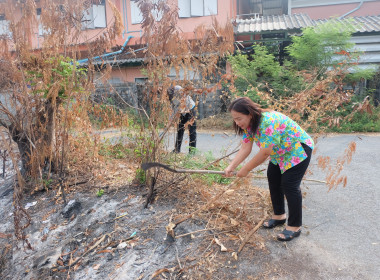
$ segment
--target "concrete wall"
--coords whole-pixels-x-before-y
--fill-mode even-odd
[[[111,88],[111,86],[107,86],[97,85],[95,92],[90,96],[94,101],[98,103],[103,103],[112,104],[124,109],[125,109],[131,106],[136,108],[140,105],[141,101],[139,102],[137,86],[135,83],[121,83],[119,84],[113,84]],[[130,106],[126,105],[127,102]]]
[[[124,109],[131,108],[125,102],[136,108],[143,107],[148,111],[147,105],[143,98],[144,85],[138,85],[134,83],[121,83],[117,84],[113,84],[112,87],[108,86],[97,85],[95,91],[90,98],[99,103],[105,102]],[[201,119],[218,114],[226,111],[227,107],[225,98],[223,98],[222,90],[218,90],[207,94],[197,95],[191,95],[196,103],[196,108],[198,119]]]

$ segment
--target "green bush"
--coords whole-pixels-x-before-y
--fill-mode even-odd
[[[265,46],[257,45],[253,45],[254,54],[250,55],[244,55],[240,53],[229,57],[228,61],[231,63],[232,69],[237,78],[235,84],[240,96],[244,95],[250,97],[253,101],[263,105],[260,99],[257,95],[256,88],[261,91],[270,92],[272,96],[276,97],[283,96],[289,96],[304,89],[304,81],[302,77],[296,70],[291,62],[287,61],[281,66],[273,54],[269,53]]]
[[[363,132],[380,132],[380,107],[375,107],[372,100],[370,102],[370,106],[372,109],[372,113],[368,112],[364,110],[357,110],[358,105],[361,104],[366,96],[364,95],[354,95],[349,103],[341,107],[339,111],[330,113],[331,118],[340,118],[339,125],[329,125],[329,123],[320,121],[319,126],[327,131],[325,132],[338,132],[342,133]],[[349,116],[350,121],[342,121]]]
[[[331,131],[334,132],[348,133],[353,132],[380,132],[380,110],[378,109],[372,114],[370,114],[366,112],[356,112],[350,122],[345,122],[341,123],[339,127],[332,127]]]

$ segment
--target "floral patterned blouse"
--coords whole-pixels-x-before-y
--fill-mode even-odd
[[[265,148],[272,147],[272,152],[270,156],[271,162],[276,165],[278,164],[282,173],[306,159],[307,155],[301,144],[302,142],[312,149],[314,148],[314,143],[311,137],[294,121],[288,117],[276,111],[269,112],[263,112],[261,121],[257,131],[256,135],[252,135],[249,129],[244,131],[243,136],[243,141],[246,143],[255,141],[259,148]]]

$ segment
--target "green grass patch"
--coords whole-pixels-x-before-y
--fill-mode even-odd
[[[194,155],[174,154],[170,156],[165,164],[175,167],[178,169],[183,169],[196,170],[205,169],[210,170],[223,171],[228,165],[227,161],[221,160],[211,165],[209,165],[217,159],[209,152],[204,154],[200,154],[197,150]],[[224,184],[228,184],[232,182],[231,178],[224,177],[218,174],[191,174],[192,177],[201,179],[206,184],[210,186],[214,183]]]

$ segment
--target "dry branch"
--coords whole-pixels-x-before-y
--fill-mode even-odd
[[[186,216],[181,218],[177,218],[174,222],[170,222],[166,227],[167,233],[174,238],[175,236],[174,232],[174,228],[179,224],[193,217],[198,213],[206,209],[216,201],[227,192],[231,191],[231,188],[236,184],[236,189],[240,187],[241,185],[242,178],[236,178],[227,188],[227,189],[221,191],[216,195],[208,202],[204,205],[190,214],[186,215]]]
[[[254,229],[250,231],[246,237],[244,239],[241,245],[240,245],[237,253],[240,253],[242,249],[243,249],[245,245],[251,237],[262,225],[267,217],[266,213],[261,221],[260,219],[260,222],[256,225]]]

